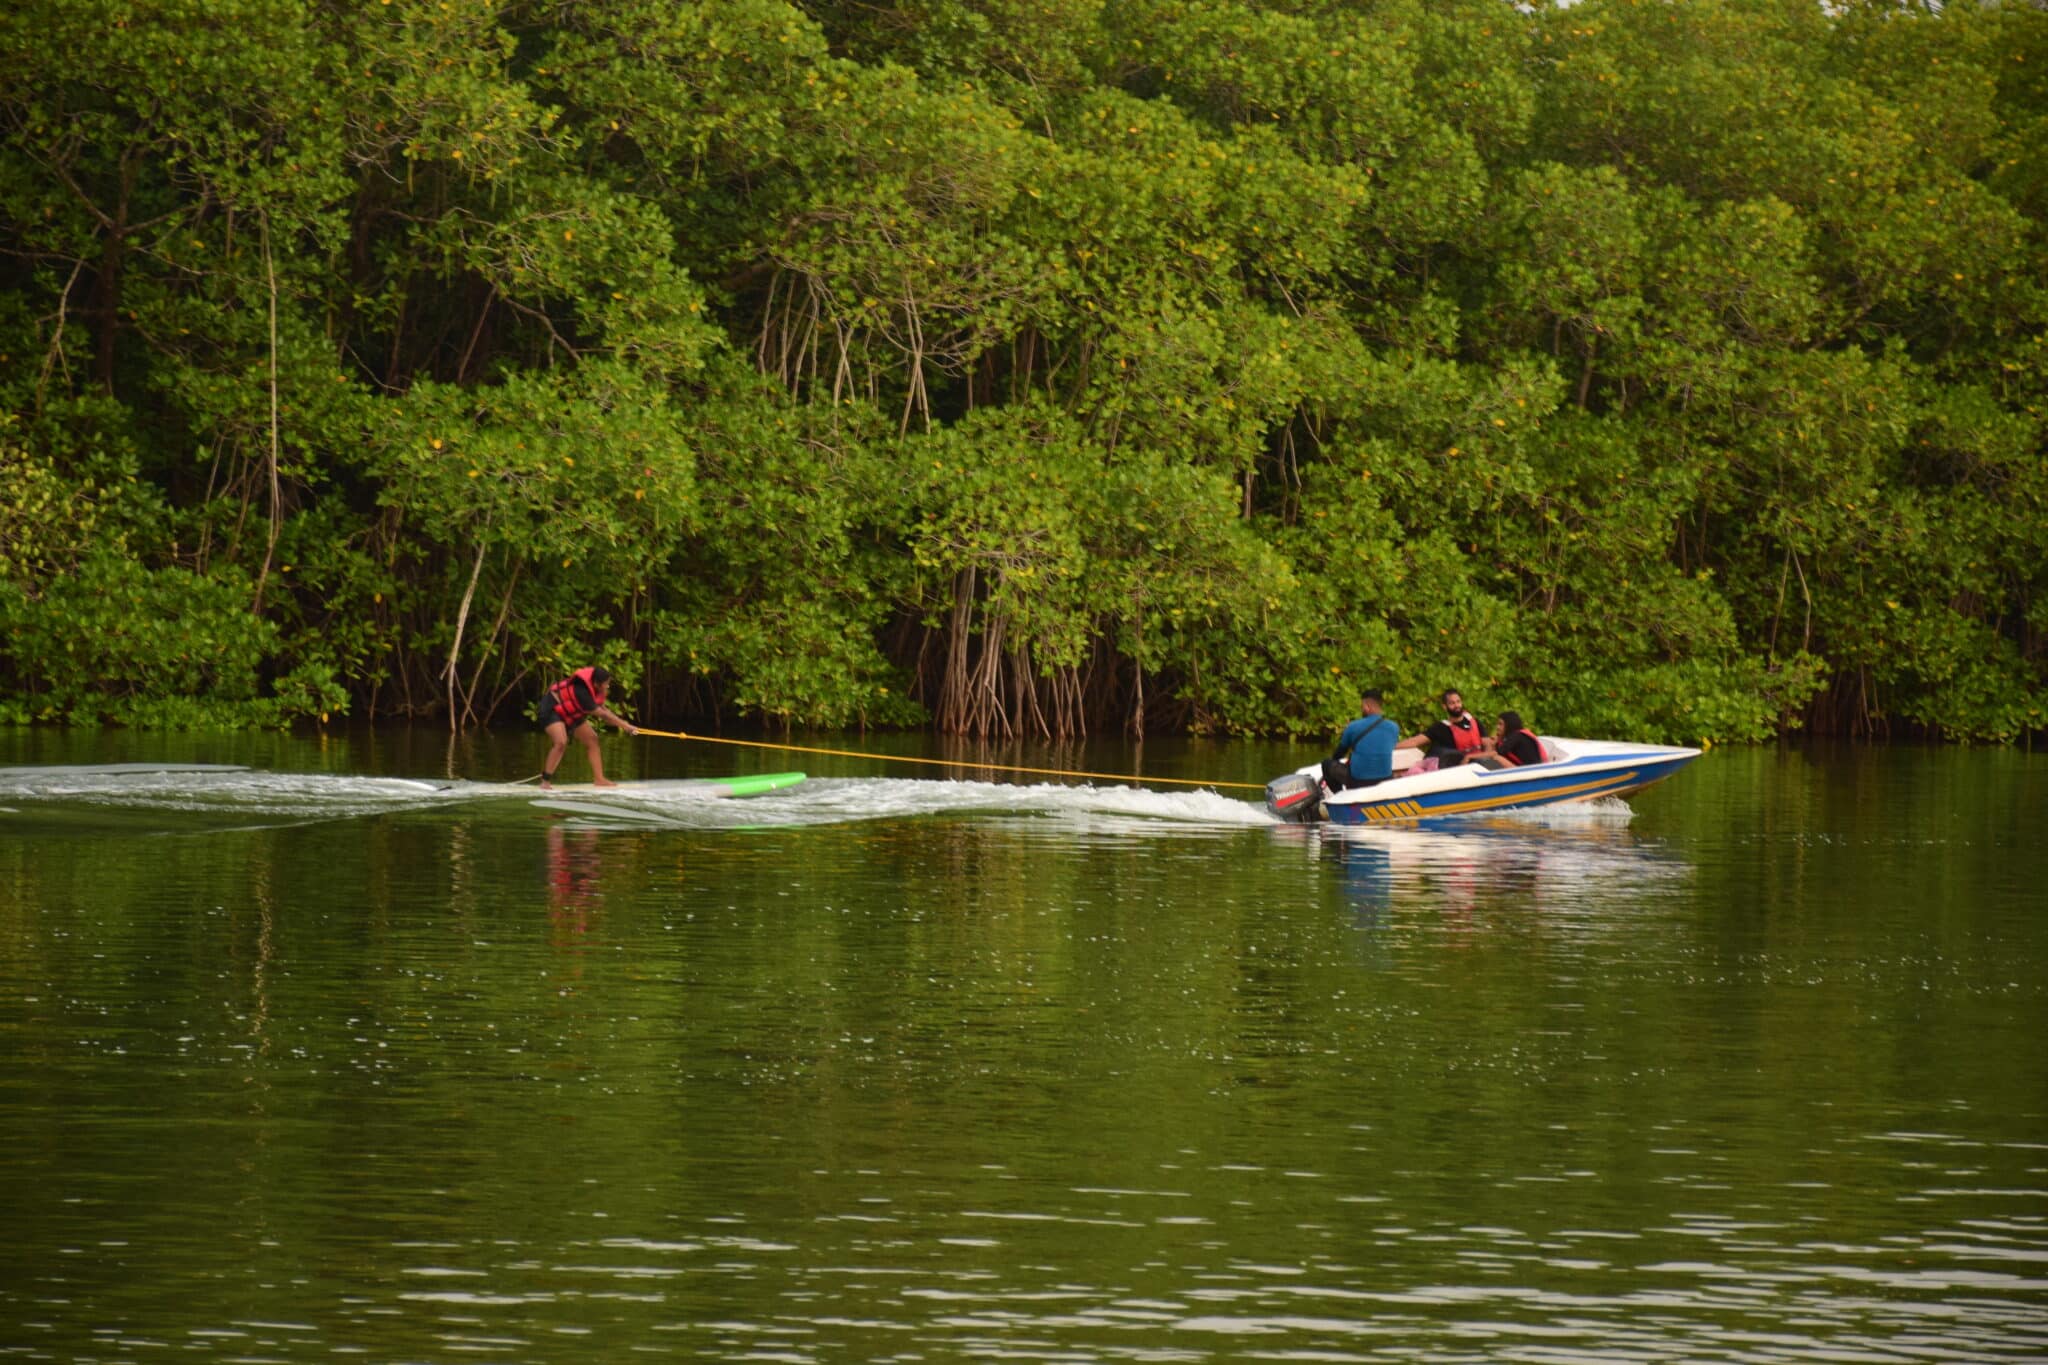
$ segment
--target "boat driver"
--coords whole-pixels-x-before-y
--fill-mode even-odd
[[[1368,690],[1362,693],[1360,718],[1349,723],[1341,733],[1332,756],[1323,763],[1323,782],[1330,792],[1375,785],[1392,775],[1392,758],[1399,732],[1398,725],[1382,713],[1382,696],[1378,690]]]

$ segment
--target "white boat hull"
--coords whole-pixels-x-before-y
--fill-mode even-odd
[[[1551,761],[1541,764],[1493,769],[1467,763],[1426,772],[1409,771],[1378,783],[1279,806],[1269,797],[1269,809],[1288,820],[1325,819],[1334,824],[1361,825],[1490,812],[1627,795],[1672,775],[1699,755],[1699,749],[1599,741],[1544,738]],[[1319,780],[1320,764],[1299,769],[1293,791],[1300,792],[1298,779]]]

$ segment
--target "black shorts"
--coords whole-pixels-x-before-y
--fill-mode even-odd
[[[1390,779],[1378,778],[1360,780],[1351,778],[1347,760],[1329,759],[1323,763],[1323,778],[1325,786],[1333,793],[1346,790],[1373,786]]]
[[[540,702],[536,715],[538,727],[544,732],[550,725],[560,720],[554,702],[550,699]],[[589,723],[589,716],[586,714],[567,726],[568,732],[572,734],[579,728]]]

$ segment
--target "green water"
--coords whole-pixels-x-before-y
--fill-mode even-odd
[[[19,766],[170,760],[250,764],[260,773],[0,778],[0,1359],[570,1361],[632,1359],[1159,1361],[2012,1361],[2048,1358],[2048,760],[2019,753],[1876,749],[1716,751],[1634,804],[1412,831],[1282,829],[1228,793],[1103,791],[913,780],[872,763],[613,741],[615,776],[668,777],[808,767],[812,783],[749,800],[538,811],[519,793],[436,793],[382,777],[519,777],[536,756],[527,738],[174,739],[32,733],[0,737],[0,758]],[[1314,755],[1276,747],[1215,745],[1021,753],[1018,762],[1254,782]]]

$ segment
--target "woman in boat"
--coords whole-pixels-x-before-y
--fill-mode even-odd
[[[1527,728],[1518,712],[1507,709],[1500,714],[1493,734],[1488,741],[1490,756],[1497,760],[1486,765],[1491,768],[1537,764],[1550,761],[1547,748],[1535,734]]]
[[[603,667],[586,667],[548,688],[538,706],[537,721],[551,743],[540,780],[541,789],[552,789],[554,775],[566,749],[570,735],[575,734],[587,755],[595,787],[608,787],[617,785],[604,777],[596,729],[589,722],[594,715],[631,735],[637,735],[638,729],[609,710],[605,704],[611,674]]]

